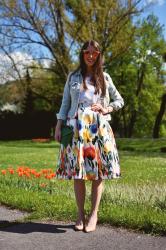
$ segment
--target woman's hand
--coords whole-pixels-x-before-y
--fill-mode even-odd
[[[103,114],[103,115],[108,114],[108,113],[113,111],[113,107],[109,107],[109,111],[108,109],[103,107],[101,104],[97,103],[98,104],[92,104],[91,109],[92,110],[96,112],[98,111],[99,112]]]
[[[56,125],[55,132],[55,136],[54,137],[56,141],[60,142],[61,138],[61,128],[57,126]]]
[[[60,142],[61,138],[61,132],[62,120],[58,120],[57,124],[55,128],[55,133],[54,137],[56,141]]]

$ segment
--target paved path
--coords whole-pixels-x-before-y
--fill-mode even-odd
[[[96,231],[92,233],[76,232],[74,230],[74,222],[69,223],[50,221],[34,221],[32,222],[22,223],[15,225],[9,225],[5,227],[0,226],[0,250],[67,250],[77,249],[82,250],[86,249],[103,250],[148,250],[166,250],[166,237],[153,236],[145,234],[133,232],[134,231],[119,228],[115,228],[110,226],[104,226],[98,225]],[[19,211],[14,210],[10,210],[4,207],[0,207],[0,220],[1,225],[7,221],[12,221],[16,219],[21,218],[27,214]]]
[[[9,221],[14,221],[18,219],[24,218],[27,214],[28,216],[28,213],[20,211],[16,209],[12,209],[8,208],[5,206],[0,205],[0,226],[3,222],[4,224],[6,220],[6,222]]]

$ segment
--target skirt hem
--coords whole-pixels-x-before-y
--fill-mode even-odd
[[[62,176],[56,176],[55,179],[60,180],[83,180],[87,181],[90,180],[88,181],[97,180],[106,180],[121,179],[122,177],[122,175],[118,176],[112,176],[108,177],[110,176],[105,176],[98,178],[78,178],[74,176],[70,176],[69,178],[69,176],[65,176],[61,175]]]

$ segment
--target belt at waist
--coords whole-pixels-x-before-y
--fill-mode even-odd
[[[81,102],[77,105],[80,107],[91,107],[93,103],[87,102]]]

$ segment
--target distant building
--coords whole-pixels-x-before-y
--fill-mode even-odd
[[[15,104],[14,104],[7,103],[3,105],[0,109],[2,111],[10,111],[14,113],[22,113],[20,106]]]

